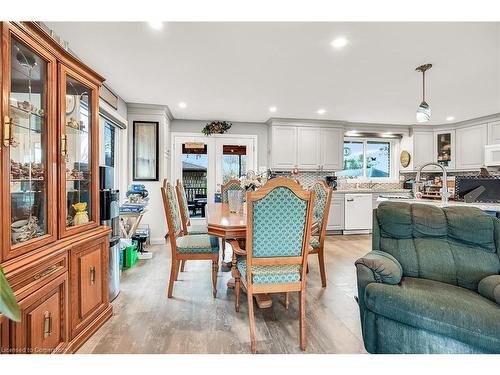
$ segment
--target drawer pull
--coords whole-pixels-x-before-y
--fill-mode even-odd
[[[50,312],[49,311],[45,311],[44,314],[44,338],[46,338],[50,336],[52,332],[52,316]]]
[[[59,269],[59,266],[55,265],[54,265],[35,275],[33,279],[38,280],[47,276],[53,273],[58,269]]]
[[[91,266],[90,269],[90,284],[93,285],[95,284],[96,274],[96,270],[95,266]]]
[[[355,200],[353,198],[349,198],[348,197],[347,202],[352,202]]]

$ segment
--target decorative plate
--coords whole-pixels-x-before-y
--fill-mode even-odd
[[[66,114],[70,114],[74,111],[76,103],[75,96],[71,95],[66,95]]]
[[[409,166],[411,158],[411,156],[409,152],[405,150],[403,150],[400,155],[400,161],[401,165],[405,168]]]

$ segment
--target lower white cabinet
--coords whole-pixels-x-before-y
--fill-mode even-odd
[[[456,129],[456,169],[476,169],[482,167],[484,164],[484,155],[485,145],[487,144],[488,132],[488,128],[487,124],[478,125],[464,128]]]
[[[364,194],[345,194],[345,204],[344,208],[345,212],[344,217],[344,230],[372,230],[372,218],[373,204],[372,200],[373,198],[371,193],[366,193]]]
[[[332,197],[330,208],[328,221],[327,226],[327,230],[344,230],[344,193],[336,193],[334,190]]]

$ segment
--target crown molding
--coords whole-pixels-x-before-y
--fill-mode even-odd
[[[168,106],[166,105],[153,104],[143,103],[127,103],[127,108],[128,114],[141,114],[143,115],[148,114],[152,114],[165,115],[171,122],[174,118]]]

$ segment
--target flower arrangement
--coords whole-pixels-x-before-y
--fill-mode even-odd
[[[208,136],[212,134],[223,134],[227,132],[231,127],[233,123],[226,121],[213,121],[211,122],[206,124],[204,128],[202,129],[202,133]]]
[[[248,190],[254,191],[263,186],[263,185],[265,181],[263,181],[261,175],[257,176],[254,171],[248,171],[246,175],[241,177],[240,180],[240,186],[245,190],[250,191]]]

